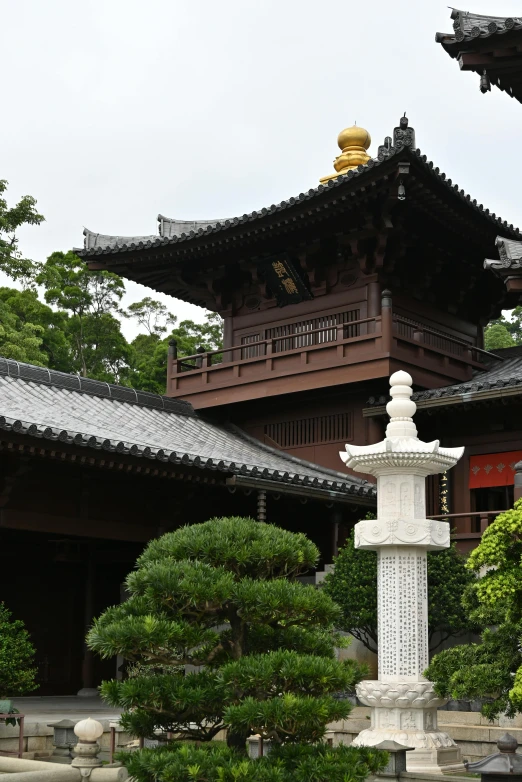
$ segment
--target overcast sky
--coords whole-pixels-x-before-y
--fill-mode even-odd
[[[183,220],[236,216],[275,203],[317,185],[319,177],[331,171],[338,131],[355,121],[371,132],[373,155],[406,109],[422,152],[474,198],[509,221],[521,226],[520,186],[522,106],[496,89],[482,96],[476,75],[462,72],[434,40],[435,31],[451,32],[450,12],[444,0],[367,0],[366,4],[326,0],[36,0],[3,0],[1,60],[4,86],[0,138],[0,177],[9,180],[8,203],[27,193],[35,196],[47,222],[20,232],[21,248],[26,256],[43,261],[52,251],[81,246],[83,226],[102,233],[126,235],[156,234],[158,213]],[[470,10],[483,14],[521,15],[520,1],[474,0]],[[167,297],[162,297],[177,316],[202,319],[203,310]],[[127,304],[151,292],[131,281],[127,285]],[[128,323],[123,324],[128,337],[134,333]]]

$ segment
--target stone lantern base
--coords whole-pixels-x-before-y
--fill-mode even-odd
[[[361,732],[352,743],[357,746],[375,746],[384,741],[391,741],[415,749],[407,754],[407,770],[422,773],[447,773],[465,770],[460,755],[460,750],[448,734],[439,730],[437,722],[437,708],[444,705],[446,701],[437,696],[431,683],[425,680],[414,682],[361,681],[357,688],[357,695],[360,701],[371,708],[371,727]]]

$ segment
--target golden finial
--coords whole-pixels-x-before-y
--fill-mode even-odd
[[[319,179],[322,184],[345,174],[349,171],[367,163],[370,158],[366,151],[369,147],[371,143],[371,137],[367,130],[356,125],[356,124],[341,131],[338,137],[338,145],[341,150],[341,154],[334,160],[335,173],[329,174]]]

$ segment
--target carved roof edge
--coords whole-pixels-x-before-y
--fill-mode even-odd
[[[201,221],[201,227],[168,238],[159,236],[145,237],[129,237],[126,243],[120,244],[116,241],[105,246],[74,248],[79,257],[90,258],[95,256],[140,250],[186,242],[205,236],[219,234],[240,226],[259,221],[267,217],[287,210],[301,203],[313,200],[325,193],[347,185],[353,179],[369,177],[372,170],[402,156],[413,160],[425,168],[437,180],[444,185],[477,212],[483,215],[505,233],[511,231],[514,239],[522,236],[519,229],[504,221],[482,205],[455,184],[418,149],[404,147],[393,147],[377,158],[370,159],[366,165],[361,165],[346,174],[317,187],[266,208],[234,218],[212,223]],[[108,237],[115,240],[119,237]]]
[[[514,30],[522,30],[522,17],[504,17],[481,15],[456,9],[452,9],[452,14],[454,33],[436,33],[435,38],[436,42],[448,45],[471,41],[477,38],[487,38],[499,34],[505,34]]]

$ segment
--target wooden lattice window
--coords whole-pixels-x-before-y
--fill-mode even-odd
[[[265,338],[275,340],[274,351],[279,352],[337,341],[337,326],[360,320],[360,309],[354,309],[348,311],[320,316],[302,321],[277,326],[266,330]],[[345,337],[354,337],[360,334],[360,324],[345,328]]]
[[[353,439],[353,412],[348,412],[293,420],[283,422],[266,424],[264,430],[266,436],[283,448],[288,448],[300,446],[333,442],[344,442]]]
[[[251,347],[242,347],[241,352],[241,360],[257,357],[263,355],[264,345],[254,345]],[[248,346],[249,344],[259,342],[261,338],[259,333],[257,333],[241,337],[241,346]]]

